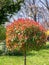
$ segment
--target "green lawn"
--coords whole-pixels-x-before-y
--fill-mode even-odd
[[[32,52],[28,54],[27,57],[27,65],[49,65],[49,43],[47,43],[47,47],[46,45],[45,49],[43,49],[37,52],[35,51],[30,51]],[[24,65],[24,64],[23,61],[24,63],[23,58],[24,60],[23,56],[0,56],[0,65]]]

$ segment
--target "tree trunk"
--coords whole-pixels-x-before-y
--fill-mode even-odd
[[[33,9],[35,9],[34,20],[37,21],[36,18],[36,8]],[[36,1],[34,0],[33,1],[33,5],[35,6]]]
[[[34,20],[36,21],[36,13],[34,16]]]
[[[26,51],[25,49],[24,56],[24,65],[26,65]]]

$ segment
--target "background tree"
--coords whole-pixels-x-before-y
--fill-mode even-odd
[[[45,4],[46,0],[43,1],[43,0],[40,1],[40,0],[24,0],[24,4],[21,7],[20,13],[18,14],[19,15],[19,17],[24,17],[24,18],[27,18],[28,17],[28,18],[34,19],[36,22],[40,22],[46,29],[49,29],[49,24],[48,24],[49,23],[49,10],[45,7],[46,5],[44,6],[44,4]],[[49,3],[49,1],[47,0],[47,2]],[[42,1],[43,3],[40,2]],[[47,7],[49,6],[49,5]],[[44,3],[44,4],[43,4]],[[21,13],[21,14],[20,14]]]
[[[0,0],[0,24],[1,24],[8,21],[8,18],[6,17],[10,16],[10,17],[15,13],[13,12],[18,12],[20,10],[21,2],[22,4],[23,0],[15,0],[15,3],[14,0]]]
[[[46,8],[46,11],[44,11],[46,14],[44,19],[46,20],[43,22],[43,27],[44,25],[46,29],[49,30],[49,12],[48,14],[49,10],[49,1],[48,0],[42,1],[44,0],[40,0],[40,3],[42,3],[43,8]]]

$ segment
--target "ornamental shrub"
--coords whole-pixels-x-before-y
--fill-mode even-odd
[[[34,50],[40,50],[40,48],[44,46],[46,42],[46,39],[45,30],[42,25],[38,23],[33,20],[27,19],[21,19],[21,18],[17,20],[12,23],[6,27],[6,44],[8,49],[11,50],[15,50],[15,49],[19,51],[22,51],[27,50],[28,51],[33,49]]]
[[[16,50],[20,52],[20,51],[24,53],[24,65],[26,65],[26,51],[29,51],[33,49],[34,50],[40,50],[42,46],[43,47],[45,45],[46,41],[45,29],[42,27],[43,26],[38,23],[32,20],[28,19],[18,19],[18,20],[13,22],[13,23],[8,26],[7,25],[6,36],[6,42],[7,48],[11,51],[12,51]]]

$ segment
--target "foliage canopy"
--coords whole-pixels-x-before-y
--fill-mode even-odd
[[[7,30],[6,35],[6,42],[8,49],[12,50],[17,49],[19,51],[26,51],[24,50],[28,51],[33,49],[34,50],[38,50],[45,45],[46,41],[45,29],[42,27],[43,26],[38,23],[32,20],[28,19],[18,19],[18,20],[13,22],[13,23],[6,27],[8,28],[5,30]]]

